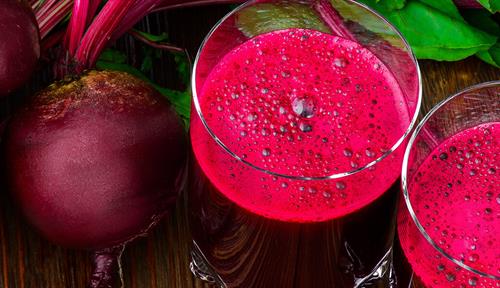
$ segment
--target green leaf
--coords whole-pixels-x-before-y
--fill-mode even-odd
[[[188,57],[185,55],[177,54],[173,57],[177,65],[177,71],[180,75],[180,78],[184,85],[188,86],[190,84],[191,72],[191,66]]]
[[[153,58],[152,53],[153,55],[153,50],[151,47],[147,46],[143,46],[142,49],[144,56],[144,57],[140,66],[139,70],[144,73],[146,74],[151,72],[153,68]]]
[[[500,27],[498,23],[493,19],[493,15],[485,10],[477,9],[469,9],[462,12],[466,21],[470,24],[488,33],[493,35],[500,36]]]
[[[464,21],[464,20],[458,9],[452,0],[438,0],[440,1],[432,0],[419,0],[420,2],[441,12],[444,14],[456,19]]]
[[[262,3],[245,8],[238,13],[236,20],[237,26],[248,38],[261,34],[277,30],[287,29],[291,27],[300,28],[306,28],[313,29],[325,32],[329,31],[328,27],[324,24],[317,14],[311,9],[309,5],[296,3],[289,3],[286,5],[281,5],[269,3]]]
[[[491,14],[485,10],[471,9],[463,11],[464,17],[468,23],[480,29],[498,37],[500,37],[500,25],[493,19]],[[497,39],[497,43],[490,48],[489,50],[485,51],[479,51],[476,56],[487,63],[500,68],[500,45]]]
[[[191,108],[191,95],[190,90],[182,91],[178,91],[170,89],[153,84],[153,85],[159,92],[170,100],[176,111],[183,119],[186,127],[189,127],[189,123]]]
[[[127,56],[121,52],[116,50],[110,49],[105,49],[101,55],[100,56],[99,60],[116,63],[122,64],[127,62]]]
[[[381,9],[387,11],[397,10],[401,9],[405,6],[406,2],[406,0],[360,0],[357,2],[361,2],[371,7],[375,7],[375,4],[378,8],[376,9]]]
[[[495,13],[500,11],[500,0],[477,0],[477,1],[492,13]]]
[[[376,10],[383,15],[394,25],[398,28],[407,40],[418,58],[451,61],[460,60],[475,54],[488,51],[497,41],[496,33],[488,33],[467,23],[457,9],[452,0],[359,0]],[[268,3],[263,3],[242,10],[237,16],[237,24],[241,31],[249,37],[276,30],[294,27],[311,28],[325,32],[329,31],[317,14],[307,5],[296,3],[288,5],[279,5]],[[331,0],[340,13],[345,19],[357,22],[378,34],[391,43],[395,36],[383,26],[377,26],[374,17],[363,17],[350,9],[348,5],[337,0]],[[494,59],[496,49],[492,53],[490,58]]]
[[[139,34],[150,41],[153,42],[157,43],[166,41],[168,39],[168,35],[166,32],[162,32],[162,33],[158,35],[152,34],[145,32],[139,30],[133,29],[133,31]]]
[[[97,69],[122,71],[126,72],[139,78],[147,82],[151,85],[161,94],[169,100],[178,114],[183,118],[186,125],[187,125],[190,114],[190,106],[191,96],[188,89],[187,91],[177,91],[163,87],[149,79],[145,74],[138,69],[121,61],[126,58],[126,55],[118,51],[110,49],[106,49],[99,60],[96,65]],[[120,61],[113,61],[117,59]]]
[[[141,64],[139,70],[146,74],[150,73],[153,69],[153,63],[156,61],[161,59],[162,55],[162,50],[160,49],[155,49],[149,46],[143,46],[142,49],[144,56]],[[173,54],[176,55],[178,54]]]
[[[424,47],[415,45],[411,47],[418,59],[430,59],[440,61],[456,61],[464,59],[470,56],[475,54],[479,51],[477,47],[471,48],[454,49],[449,49],[442,47],[432,47],[428,46]],[[481,51],[487,51],[488,47],[480,50]]]
[[[396,10],[385,15],[402,33],[408,41],[417,57],[421,59],[428,59],[452,61],[456,61],[475,54],[480,51],[486,51],[497,42],[497,38],[470,25],[464,21],[448,15],[441,11],[416,0],[410,0],[404,8],[400,10]]]
[[[364,10],[358,9],[355,5],[344,0],[331,0],[332,4],[343,18],[347,21],[353,22],[365,27],[369,30],[383,38],[394,46],[400,46],[401,42],[398,35],[391,29],[388,26],[385,22],[381,21],[379,17],[372,13],[368,13]],[[376,4],[375,0],[361,0],[363,3],[378,11],[380,14],[387,15],[391,13],[385,5]]]
[[[476,56],[482,60],[498,68],[500,68],[500,43],[496,43],[496,44],[486,51],[482,51],[477,53]]]

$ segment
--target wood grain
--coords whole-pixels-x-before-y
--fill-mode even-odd
[[[0,187],[0,287],[4,288],[85,287],[86,281],[90,273],[90,255],[85,251],[74,251],[55,246],[42,239],[23,219],[9,195],[2,179]],[[190,238],[185,215],[185,211],[181,198],[176,209],[169,218],[161,222],[147,238],[141,239],[129,245],[123,256],[123,263],[125,287],[133,288],[152,287],[177,287],[181,288],[202,287],[210,287],[193,278],[188,268],[189,243]],[[470,85],[490,80],[500,80],[500,70],[487,65],[475,59],[468,59],[457,63],[442,63],[430,61],[421,61],[424,89],[423,112],[427,111],[434,105],[445,97]],[[165,31],[169,33],[171,42],[187,48],[193,57],[206,32],[230,9],[226,7],[208,7],[178,10],[153,15],[138,26],[142,29],[154,32]],[[156,65],[154,73],[157,79],[175,86],[179,81],[172,64],[172,59],[167,57],[163,63]],[[140,48],[129,39],[121,44],[130,55]],[[4,113],[6,104],[4,100],[0,104],[0,112]]]

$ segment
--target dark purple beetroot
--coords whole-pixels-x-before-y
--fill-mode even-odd
[[[15,0],[0,0],[0,96],[4,96],[8,94],[25,83],[30,77],[36,66],[40,53],[39,33],[36,19],[30,7]]]
[[[33,100],[14,117],[8,128],[5,144],[8,172],[12,191],[29,221],[48,239],[63,246],[97,250],[118,245],[146,231],[172,204],[179,192],[183,176],[187,147],[185,132],[180,119],[167,101],[145,82],[122,72],[100,71],[90,71],[76,81],[54,84],[35,96]]]

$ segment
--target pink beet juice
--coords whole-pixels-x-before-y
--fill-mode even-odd
[[[228,52],[209,73],[199,92],[199,104],[207,125],[220,143],[215,142],[198,115],[194,114],[191,123],[191,138],[196,162],[189,195],[191,224],[194,240],[193,264],[196,272],[224,287],[350,287],[363,284],[387,288],[390,250],[393,234],[395,183],[399,176],[402,153],[400,148],[375,165],[375,161],[391,150],[408,128],[412,118],[402,92],[391,71],[372,53],[355,42],[318,31],[294,28],[262,34],[247,41]],[[332,180],[327,175],[336,175]]]
[[[498,239],[500,232],[500,178],[498,172],[500,168],[500,121],[482,124],[462,131],[450,137],[435,148],[421,164],[408,182],[408,190],[414,213],[428,235],[438,247],[451,257],[477,271],[490,275],[500,275],[500,243]],[[458,266],[435,249],[422,235],[407,211],[399,217],[398,227],[400,243],[406,257],[414,272],[415,282],[421,282],[427,287],[445,288],[454,287],[500,287],[500,281],[472,273]]]
[[[375,160],[389,150],[407,128],[410,118],[401,91],[394,78],[381,61],[370,52],[354,42],[327,34],[310,30],[290,29],[261,35],[241,45],[226,55],[213,70],[207,79],[200,96],[200,105],[212,130],[231,151],[249,163],[275,173],[308,177],[329,175],[362,167]],[[268,183],[260,178],[249,178],[249,173],[239,166],[221,172],[213,163],[234,166],[220,160],[226,158],[209,145],[205,145],[207,139],[200,138],[202,127],[195,121],[192,128],[192,139],[197,160],[206,175],[224,195],[240,206],[254,213],[278,220],[297,222],[315,222],[328,220],[348,214],[376,199],[394,183],[399,173],[397,169],[351,182],[347,179],[339,181],[320,181],[313,187],[301,181],[272,181]],[[237,175],[245,175],[245,181],[231,181],[226,178],[240,179]],[[377,188],[366,191],[367,184]],[[233,170],[232,174],[226,175],[228,170]]]

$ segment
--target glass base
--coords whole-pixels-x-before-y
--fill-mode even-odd
[[[387,283],[385,287],[390,288],[397,288],[397,287],[393,264],[393,252],[391,247],[378,263],[374,267],[369,274],[363,277],[354,277],[354,281],[353,288],[363,288],[380,287],[380,282]],[[221,288],[226,288],[228,287],[217,273],[213,270],[205,257],[197,245],[193,240],[193,248],[191,252],[191,256],[190,269],[194,276],[203,281],[216,285]]]
[[[217,285],[221,288],[227,288],[227,286],[222,280],[218,274],[209,266],[208,262],[196,243],[193,240],[193,248],[191,254],[190,269],[194,276],[203,281]]]
[[[363,288],[376,287],[381,281],[388,283],[387,288],[395,288],[397,287],[395,279],[395,276],[393,264],[393,252],[391,247],[378,263],[377,263],[369,274],[363,277],[355,277],[355,283],[353,288]]]

